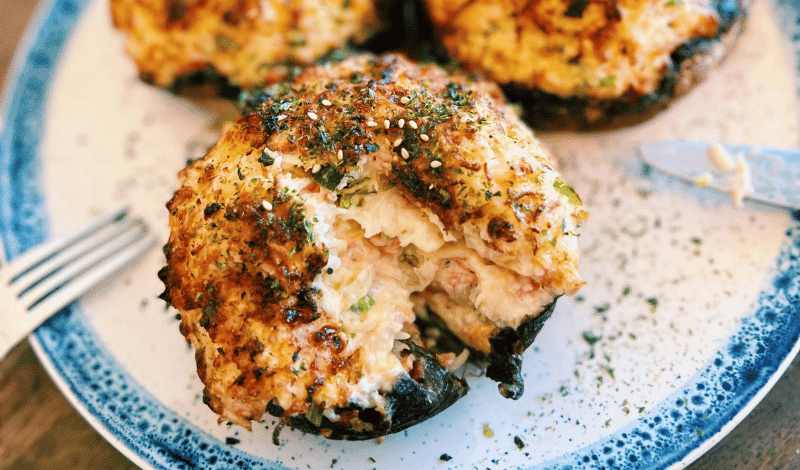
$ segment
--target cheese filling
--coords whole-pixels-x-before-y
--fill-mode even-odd
[[[427,316],[429,310],[435,313],[452,333],[468,346],[486,354],[491,350],[489,339],[502,327],[518,327],[525,318],[535,316],[556,298],[533,278],[524,276],[481,257],[476,251],[465,246],[464,241],[444,241],[454,237],[443,232],[426,212],[409,203],[396,189],[388,189],[378,193],[365,195],[357,206],[345,210],[331,203],[325,195],[302,193],[309,219],[313,219],[315,236],[329,251],[328,264],[312,285],[320,291],[318,307],[349,335],[348,354],[358,350],[363,363],[362,375],[356,385],[350,388],[350,403],[363,407],[382,407],[383,399],[379,392],[388,390],[407,370],[407,365],[395,354],[398,341],[410,337],[404,328],[413,323],[416,315]]]

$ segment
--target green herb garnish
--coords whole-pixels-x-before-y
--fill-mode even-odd
[[[361,298],[354,304],[350,307],[350,311],[357,313],[366,313],[376,302],[371,296],[367,294]]]
[[[581,206],[582,202],[580,198],[569,185],[568,185],[560,178],[556,178],[552,186],[560,193],[568,198],[570,202],[577,206]]]

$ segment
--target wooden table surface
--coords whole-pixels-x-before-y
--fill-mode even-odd
[[[104,440],[72,407],[63,396],[40,364],[26,341],[14,348],[0,364],[0,469],[133,469],[138,468]],[[774,469],[800,469],[800,358],[797,358],[773,389],[748,417],[710,451],[692,464],[690,470],[710,469],[731,470]],[[35,6],[35,0],[0,0],[0,84],[4,80],[14,49]]]

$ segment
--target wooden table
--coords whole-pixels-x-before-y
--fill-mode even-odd
[[[0,469],[133,469],[138,468],[111,446],[77,413],[62,395],[40,364],[26,341],[16,347],[0,364]],[[722,470],[785,469],[800,469],[800,358],[797,358],[773,389],[751,414],[714,448],[691,465],[690,470],[718,469]],[[0,0],[0,84],[4,79],[16,44],[36,4],[35,0]]]

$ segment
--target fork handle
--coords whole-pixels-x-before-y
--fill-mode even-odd
[[[25,338],[39,325],[55,312],[47,313],[43,310],[36,310],[30,311],[23,309],[12,309],[3,315],[5,321],[0,327],[0,360],[6,356],[9,351]],[[11,305],[13,304],[3,301],[4,305]]]

